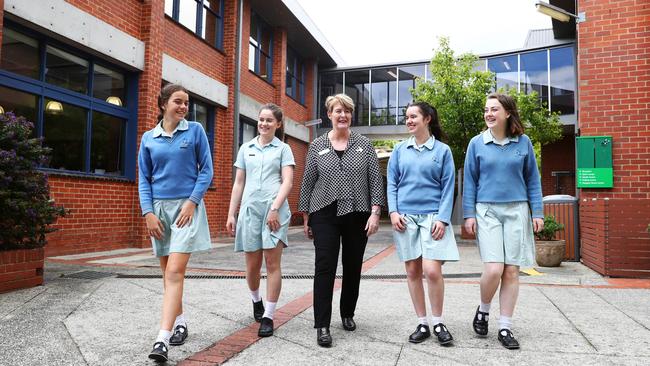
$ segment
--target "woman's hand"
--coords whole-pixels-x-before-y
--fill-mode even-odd
[[[277,210],[273,211],[274,210],[269,210],[269,212],[267,216],[267,225],[272,232],[276,232],[280,227],[279,219],[279,215]]]
[[[236,219],[234,215],[228,215],[226,224],[226,228],[228,232],[231,236],[235,236],[236,224]]]
[[[309,239],[313,239],[313,235],[311,227],[309,226],[308,225],[309,218],[307,213],[303,213],[303,230],[305,237],[307,237]]]
[[[371,214],[368,220],[364,230],[366,230],[367,234],[367,237],[369,237],[378,231],[379,227],[379,215]]]
[[[543,219],[539,218],[533,218],[533,226],[534,232],[540,232],[544,227],[544,223]]]
[[[436,240],[441,240],[444,236],[446,228],[446,224],[441,221],[435,221],[433,225],[432,224],[431,234],[433,239]]]
[[[392,224],[393,230],[400,232],[404,232],[406,229],[406,221],[402,215],[401,215],[397,212],[392,212],[390,215],[391,222]]]
[[[194,202],[188,199],[183,204],[177,219],[175,223],[177,227],[182,228],[185,226],[190,224],[197,206]]]
[[[162,240],[164,232],[164,227],[162,223],[154,213],[150,212],[145,215],[147,231],[149,236],[153,237],[158,240]]]
[[[464,222],[464,227],[466,232],[472,235],[475,235],[477,226],[476,219],[474,218],[466,218]]]

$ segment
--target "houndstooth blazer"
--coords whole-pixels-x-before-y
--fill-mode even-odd
[[[370,212],[372,205],[385,206],[385,193],[377,157],[373,147],[369,139],[351,130],[347,148],[340,159],[326,134],[315,139],[309,147],[300,194],[298,211],[313,213],[337,200],[337,216],[341,216],[351,212]]]

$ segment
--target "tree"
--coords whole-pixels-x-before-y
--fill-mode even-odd
[[[442,37],[431,61],[430,68],[431,80],[418,79],[412,93],[414,99],[428,102],[437,109],[441,125],[448,138],[447,142],[452,151],[456,167],[463,166],[467,146],[471,138],[485,129],[483,114],[486,96],[497,86],[493,72],[477,70],[478,56],[468,53],[456,57],[449,45],[449,38]],[[526,94],[510,89],[498,91],[507,93],[516,99],[521,119],[526,129],[526,133],[537,147],[555,141],[561,137],[562,129],[557,113],[550,113],[544,103],[540,103],[537,93]]]

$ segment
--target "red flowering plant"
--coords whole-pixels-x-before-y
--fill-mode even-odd
[[[22,249],[43,247],[46,243],[46,234],[56,230],[50,226],[59,217],[65,216],[69,212],[61,206],[57,206],[50,197],[47,175],[36,168],[47,162],[50,150],[42,145],[42,139],[30,137],[34,125],[23,117],[17,117],[12,113],[0,114],[0,250]]]

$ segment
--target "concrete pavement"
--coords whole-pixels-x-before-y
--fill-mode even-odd
[[[355,319],[359,328],[353,332],[344,331],[339,321],[338,304],[339,291],[335,292],[332,322],[333,348],[325,349],[316,346],[311,297],[313,266],[313,246],[305,240],[299,228],[291,228],[290,243],[283,256],[283,288],[275,319],[276,331],[273,337],[259,339],[243,274],[244,257],[232,251],[232,240],[221,240],[208,252],[192,255],[186,283],[184,305],[190,336],[184,345],[171,348],[169,364],[194,365],[226,364],[231,365],[312,365],[408,365],[438,362],[446,365],[513,364],[555,365],[559,363],[595,365],[605,364],[650,365],[650,281],[607,279],[576,262],[567,262],[555,269],[537,267],[540,276],[522,275],[519,302],[515,313],[513,330],[522,345],[521,350],[509,351],[500,346],[496,338],[498,300],[493,301],[489,338],[475,338],[470,323],[479,299],[478,281],[482,266],[473,242],[459,241],[462,261],[446,264],[443,270],[446,277],[444,320],[455,339],[453,347],[441,347],[432,338],[416,346],[406,340],[417,324],[408,293],[403,268],[391,244],[390,225],[383,224],[380,232],[370,239],[366,252],[361,291]],[[162,296],[162,283],[156,259],[149,250],[128,249],[117,251],[51,258],[46,261],[46,285],[0,295],[0,365],[154,365],[147,355],[157,333]]]

